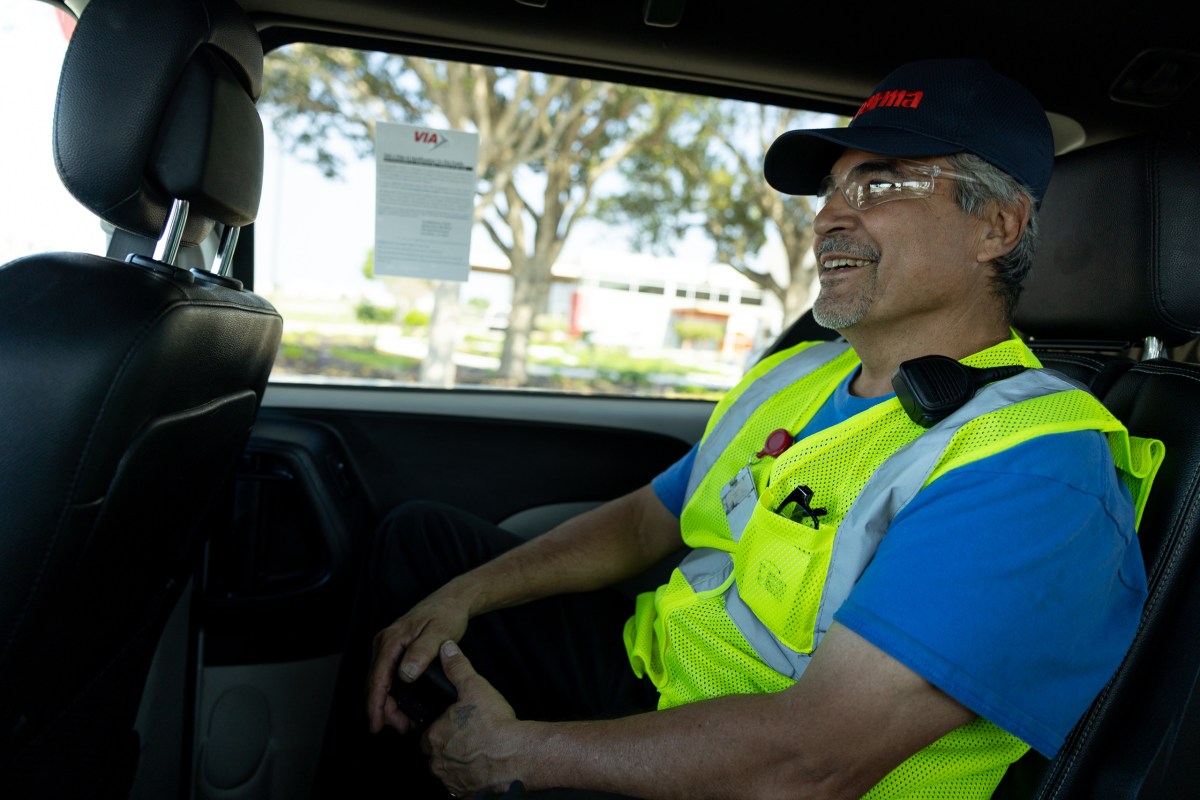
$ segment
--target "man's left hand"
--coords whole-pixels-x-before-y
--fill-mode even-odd
[[[445,674],[458,690],[458,700],[428,728],[422,738],[422,748],[429,757],[431,769],[455,797],[467,797],[482,789],[504,790],[518,778],[516,760],[521,723],[517,720],[513,709],[496,689],[475,671],[470,662],[452,640],[441,645],[440,656]]]

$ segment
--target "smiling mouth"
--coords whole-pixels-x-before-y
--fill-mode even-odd
[[[874,262],[869,260],[849,258],[831,258],[822,262],[821,266],[823,271],[828,271],[848,268],[868,266]]]

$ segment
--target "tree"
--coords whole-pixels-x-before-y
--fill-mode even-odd
[[[714,261],[727,264],[779,298],[787,325],[808,308],[816,264],[811,254],[813,210],[809,198],[784,195],[771,188],[762,177],[762,162],[769,145],[784,131],[816,122],[817,115],[788,109],[708,99],[694,107],[694,116],[678,121],[676,130],[656,150],[643,151],[622,166],[621,173],[629,183],[630,191],[604,200],[599,215],[611,221],[621,220],[634,226],[634,245],[642,249],[670,252],[690,229],[702,229],[713,247]],[[782,246],[786,267],[783,280],[762,268],[760,254],[771,236]]]
[[[577,220],[592,212],[596,182],[642,145],[659,143],[690,101],[651,91],[592,80],[543,75],[519,70],[297,44],[267,58],[264,104],[274,112],[274,130],[294,153],[317,164],[330,178],[338,174],[348,154],[362,159],[372,154],[376,120],[418,123],[480,133],[475,221],[510,262],[513,287],[512,313],[501,354],[501,375],[515,383],[524,383],[529,340],[535,317],[547,302],[552,268]],[[446,291],[438,291],[439,303],[456,302]],[[457,313],[434,314],[435,321],[456,318]],[[431,333],[431,342],[447,339]]]

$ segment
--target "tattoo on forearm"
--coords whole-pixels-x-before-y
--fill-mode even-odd
[[[475,705],[472,704],[455,708],[453,715],[453,723],[457,729],[463,729],[468,725],[476,709]]]

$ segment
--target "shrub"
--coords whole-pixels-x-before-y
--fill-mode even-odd
[[[396,311],[394,307],[373,304],[368,300],[364,299],[354,307],[355,318],[361,322],[372,324],[380,324],[390,322],[395,318]]]
[[[430,314],[426,312],[416,309],[412,309],[405,314],[402,320],[403,325],[410,328],[415,328],[428,326],[430,319]]]

